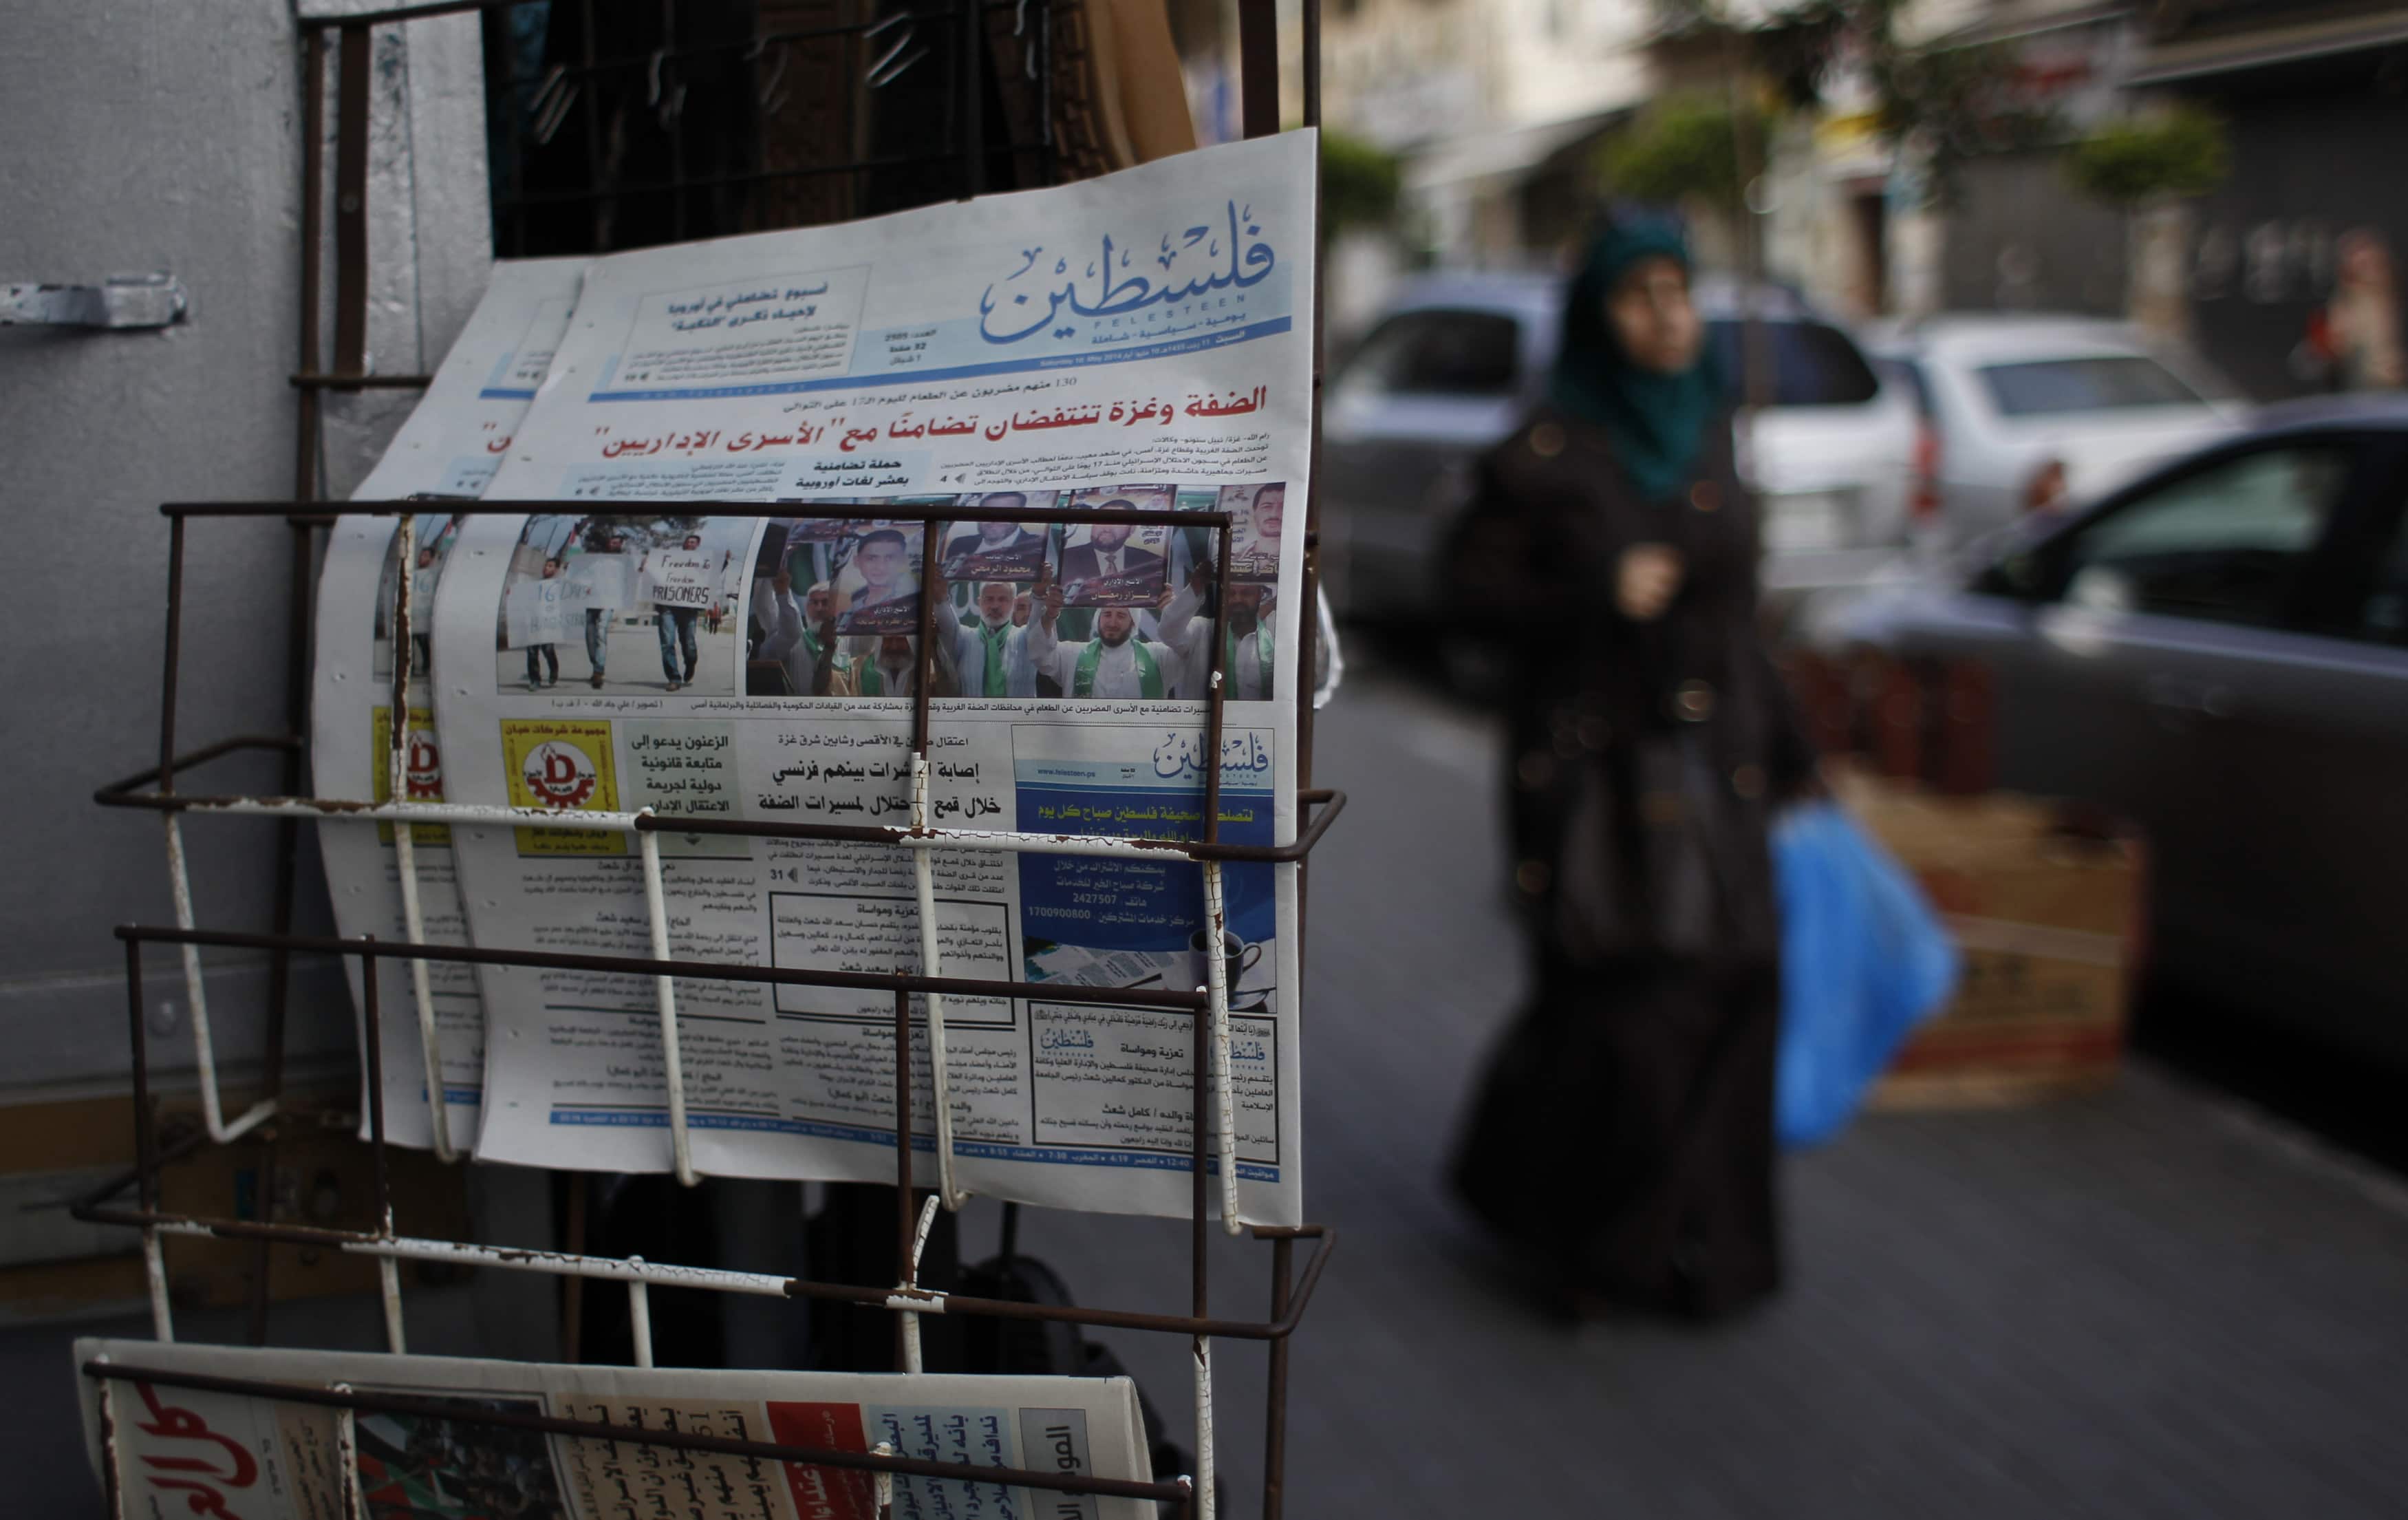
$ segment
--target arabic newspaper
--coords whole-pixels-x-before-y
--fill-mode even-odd
[[[1216,638],[1229,675],[1220,828],[1228,842],[1292,841],[1302,514],[1283,511],[1308,467],[1314,137],[1303,132],[1193,153],[1085,183],[824,228],[624,253],[590,265],[570,331],[487,496],[594,507],[466,522],[436,604],[437,698],[448,795],[463,802],[907,827],[919,598],[935,596],[932,824],[1045,833],[1197,837],[1203,818],[1205,688]],[[1054,1206],[1175,1215],[1189,1209],[1191,1016],[1027,999],[948,999],[943,1032],[958,1184],[974,1192]],[[738,1175],[879,1181],[893,1176],[891,995],[680,980],[681,1049],[695,1167]],[[490,1033],[480,1156],[523,1164],[635,1171],[671,1165],[653,988],[641,979],[488,967],[480,973]],[[935,933],[946,975],[1186,991],[1206,982],[1201,868],[1186,860],[938,850]],[[672,950],[698,959],[858,971],[918,970],[922,942],[910,853],[896,847],[663,834]],[[1226,872],[1240,1212],[1255,1223],[1299,1219],[1295,869],[1251,864]],[[609,832],[464,825],[452,837],[479,943],[642,955],[651,951],[637,842]],[[1223,609],[1208,606],[1209,531],[1010,521],[1022,509],[1214,509],[1231,487],[1244,491],[1255,575]],[[524,588],[590,575],[633,593],[553,622]],[[667,516],[643,504],[681,498],[764,503],[765,516]],[[925,1021],[913,1041],[920,1145],[933,1143]],[[1007,514],[1004,526],[925,518],[950,509]]]
[[[893,1455],[927,1460],[1152,1482],[1134,1385],[1128,1379],[771,1372],[568,1366],[360,1353],[308,1352],[85,1339],[75,1345],[78,1367],[98,1358],[129,1368],[446,1399],[494,1412],[861,1454],[886,1443]],[[672,1513],[702,1520],[881,1520],[872,1475],[864,1470],[818,1467],[489,1425],[433,1413],[361,1412],[355,1416],[357,1482],[368,1515],[595,1520]],[[337,1520],[346,1514],[336,1407],[111,1379],[115,1477],[125,1515],[212,1514],[252,1520]],[[895,1520],[965,1516],[1150,1520],[1150,1501],[953,1480],[896,1477],[892,1497]],[[100,1440],[100,1378],[81,1378],[87,1443],[96,1472],[108,1458]]]
[[[353,495],[355,502],[477,496],[497,466],[569,321],[585,259],[497,263],[484,296],[380,462]],[[395,607],[404,581],[394,519],[346,515],[332,532],[321,574],[315,634],[311,740],[316,796],[389,801]],[[427,678],[434,593],[462,520],[437,509],[415,514],[408,578],[413,631],[402,790],[410,801],[441,801],[446,795]],[[408,940],[393,825],[331,818],[319,829],[337,928],[344,936]],[[386,1127],[393,1142],[424,1148],[434,1140],[425,1061],[408,963],[379,961]],[[483,1015],[473,976],[466,966],[427,964],[452,1141],[465,1152],[478,1134],[484,1061]],[[423,939],[436,944],[468,943],[446,826],[411,825]],[[345,960],[356,1005],[361,990],[359,962]]]

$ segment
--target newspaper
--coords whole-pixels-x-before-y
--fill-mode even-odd
[[[903,1457],[1141,1482],[1153,1481],[1134,1384],[1126,1378],[861,1374],[567,1366],[364,1353],[308,1352],[84,1339],[74,1347],[79,1368],[98,1357],[127,1368],[447,1399],[491,1411],[832,1451],[870,1452],[882,1442]],[[362,1411],[355,1415],[357,1483],[367,1516],[607,1520],[671,1514],[697,1520],[882,1520],[870,1472],[580,1437],[420,1413]],[[249,1520],[338,1520],[346,1514],[337,1407],[111,1379],[115,1478],[125,1515],[216,1515]],[[1151,1520],[1151,1501],[945,1479],[897,1477],[892,1485],[894,1520],[968,1516]],[[100,1378],[80,1378],[87,1443],[96,1472],[109,1459],[100,1439]]]
[[[497,263],[485,295],[380,462],[353,495],[356,502],[480,495],[497,466],[570,319],[583,258]],[[331,533],[319,586],[311,715],[315,795],[389,801],[394,613],[402,576],[394,519],[346,515]],[[435,590],[463,519],[435,509],[415,514],[409,583],[413,635],[403,785],[409,801],[441,801],[446,794],[427,677]],[[319,829],[337,928],[344,936],[408,940],[392,825],[330,820]],[[379,962],[386,1129],[391,1141],[422,1148],[433,1143],[425,1060],[408,964]],[[477,1135],[483,1079],[483,1016],[473,975],[466,966],[428,963],[452,1141],[465,1152]],[[467,931],[444,825],[411,825],[424,939],[434,944],[466,944]],[[361,991],[359,962],[345,960],[356,1005]]]
[[[1206,601],[1210,532],[1025,523],[978,564],[979,524],[927,514],[1116,502],[1211,510],[1225,487],[1300,489],[1309,465],[1314,136],[1300,132],[1188,154],[1093,181],[829,227],[621,253],[591,264],[570,332],[486,497],[594,507],[466,523],[437,601],[437,695],[448,796],[467,802],[723,818],[907,825],[920,598],[935,595],[932,824],[1056,834],[1197,837],[1203,818],[1206,686],[1215,640],[1250,674],[1228,686],[1220,838],[1265,845],[1295,839],[1296,643],[1276,626],[1299,605],[1303,514],[1283,521],[1273,578],[1217,617]],[[1193,1020],[1186,1014],[1054,1003],[1041,997],[946,1002],[949,1110],[961,1186],[1042,1205],[1168,1214],[1188,1211]],[[695,1166],[709,1173],[856,1181],[893,1177],[891,995],[680,980],[681,1049]],[[490,1031],[481,1157],[552,1167],[658,1171],[672,1160],[652,985],[640,979],[487,967],[480,974]],[[937,851],[937,938],[948,975],[1189,991],[1206,981],[1201,869],[1186,860]],[[663,834],[672,950],[700,959],[860,971],[917,970],[921,940],[910,853],[901,848]],[[1226,872],[1240,1212],[1253,1222],[1299,1220],[1295,870],[1254,864]],[[651,949],[636,842],[614,833],[474,825],[453,834],[479,943],[642,955]],[[512,643],[513,596],[600,553],[632,566],[635,597],[557,646],[559,684],[529,686],[527,652]],[[644,504],[682,499],[761,502],[760,517],[665,515]],[[913,1042],[919,1146],[933,1131],[925,1021]]]

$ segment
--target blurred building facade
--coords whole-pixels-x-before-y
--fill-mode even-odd
[[[2254,394],[2272,397],[2318,384],[2293,353],[2332,291],[2343,235],[2359,231],[2395,255],[2408,248],[2408,197],[2398,194],[2397,144],[2408,140],[2408,6],[2388,0],[1917,0],[1900,15],[1900,33],[1920,46],[1998,46],[2009,61],[1996,98],[2008,111],[2051,123],[2041,138],[1961,160],[1943,185],[1881,130],[1870,83],[1844,66],[1826,83],[1820,110],[1781,119],[1756,194],[1768,273],[1845,318],[1978,308],[2140,314],[2195,343]],[[1727,88],[1732,53],[1716,40],[1668,31],[1655,0],[1324,0],[1324,120],[1401,156],[1407,204],[1387,251],[1340,250],[1332,269],[1338,308],[1399,256],[1450,266],[1545,265],[1597,209],[1598,144],[1652,100],[1680,90]],[[2134,216],[2080,194],[2064,173],[2066,148],[2105,122],[2177,99],[2208,106],[2229,124],[2232,172],[2212,194]],[[1737,264],[1737,236],[1697,214],[1701,256],[1727,266]]]

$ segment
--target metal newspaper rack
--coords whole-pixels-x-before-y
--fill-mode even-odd
[[[509,0],[445,0],[392,10],[300,20],[305,48],[302,334],[294,499],[280,502],[165,503],[170,542],[158,765],[95,793],[99,805],[158,811],[165,836],[176,926],[122,925],[132,1047],[136,1168],[76,1203],[77,1218],[139,1228],[156,1335],[174,1339],[161,1238],[213,1235],[273,1245],[332,1249],[378,1260],[388,1348],[406,1346],[398,1263],[407,1260],[491,1267],[626,1284],[637,1365],[654,1364],[648,1289],[654,1284],[882,1309],[895,1314],[898,1366],[919,1371],[919,1316],[939,1312],[1186,1335],[1193,1349],[1198,1456],[1195,1474],[1140,1483],[749,1441],[501,1412],[464,1402],[153,1370],[95,1361],[81,1369],[99,1384],[104,1443],[115,1430],[113,1384],[125,1379],[335,1407],[346,1452],[358,1412],[386,1412],[874,1473],[882,1508],[898,1475],[1158,1500],[1207,1518],[1215,1509],[1211,1340],[1264,1341],[1268,1355],[1263,1515],[1283,1514],[1288,1343],[1326,1266],[1336,1234],[1325,1226],[1242,1226],[1238,1214],[1226,961],[1208,956],[1208,986],[1189,992],[1047,986],[1048,999],[1150,1008],[1194,1016],[1190,1312],[1184,1314],[1050,1305],[935,1292],[917,1285],[918,1259],[939,1204],[957,1207],[943,1049],[945,996],[1022,997],[1030,984],[944,976],[929,911],[933,848],[1186,858],[1202,873],[1207,943],[1221,924],[1223,868],[1240,861],[1298,870],[1345,803],[1342,793],[1310,787],[1312,700],[1300,700],[1299,833],[1290,846],[1236,845],[1218,840],[1219,766],[1208,767],[1200,839],[1038,834],[930,827],[927,761],[935,597],[921,596],[910,827],[739,822],[410,802],[399,782],[408,725],[392,726],[391,803],[301,796],[314,535],[336,519],[314,496],[323,392],[424,385],[427,376],[372,376],[365,366],[367,75],[371,27],[504,7]],[[892,991],[896,1004],[896,1284],[882,1288],[623,1258],[416,1238],[398,1233],[392,1210],[384,1127],[379,959],[411,962],[418,1026],[431,1054],[435,1031],[425,968],[435,962],[614,972],[654,979],[675,1174],[693,1185],[675,1007],[680,978]],[[890,974],[821,972],[676,958],[669,945],[657,836],[661,830],[878,845],[911,852],[923,924],[922,969]],[[271,1120],[280,1111],[285,1001],[293,954],[358,957],[377,1224],[367,1231],[172,1212],[158,1207],[160,1169],[204,1142],[273,1144]],[[609,956],[419,943],[413,823],[527,825],[633,833],[638,842],[650,917],[651,956]],[[292,530],[287,733],[232,737],[179,754],[177,717],[187,526],[196,520],[281,518]],[[393,825],[409,944],[293,934],[298,825],[337,818]],[[200,926],[194,908],[180,820],[191,812],[277,818],[280,837],[272,928],[265,934]],[[265,950],[270,958],[265,1097],[237,1116],[224,1114],[201,974],[202,949]],[[187,984],[205,1126],[171,1147],[154,1133],[141,954],[146,944],[178,946]],[[1202,526],[1213,530],[1216,596],[1226,599],[1231,570],[1228,514],[1162,509],[1107,512],[892,506],[886,515],[930,522],[1035,521]],[[1214,1215],[1223,1231],[1270,1244],[1270,1313],[1261,1321],[1211,1315],[1207,1247]],[[1247,136],[1277,131],[1278,45],[1273,0],[1239,0],[1240,54]],[[330,32],[337,36],[336,356],[331,371],[320,370],[324,74]],[[179,792],[179,775],[248,751],[283,756],[283,795],[252,796]],[[979,74],[973,50],[955,70],[964,194],[982,189]],[[924,997],[935,1133],[919,1136],[910,1120],[912,995]],[[1209,753],[1219,755],[1224,719],[1223,640],[1213,639],[1203,730]],[[1318,122],[1318,4],[1303,6],[1305,122]],[[992,3],[963,1],[907,19],[955,22],[961,47],[971,50]],[[406,575],[395,611],[394,705],[405,707],[411,652]],[[446,510],[490,514],[592,509],[595,503],[456,503]],[[1303,606],[1315,605],[1318,507],[1309,484]],[[939,1188],[914,1210],[913,1150],[935,1154]],[[439,1154],[453,1160],[441,1083],[429,1083]],[[1310,692],[1316,629],[1310,614],[1300,619],[1299,681]],[[761,516],[759,503],[680,502],[680,511]],[[265,1273],[254,1283],[252,1340],[264,1340]],[[401,503],[359,503],[396,514],[405,554],[413,524]],[[113,1513],[122,1513],[112,1451],[103,1466]],[[781,502],[780,516],[842,515]],[[346,1470],[351,1513],[364,1513],[353,1470]],[[1317,1242],[1298,1279],[1295,1243]],[[1314,433],[1317,444],[1320,356],[1315,337]]]

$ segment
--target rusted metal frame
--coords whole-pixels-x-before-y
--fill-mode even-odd
[[[336,135],[336,284],[334,374],[349,375],[365,373],[368,260],[366,202],[371,33],[369,27],[353,22],[339,28]]]
[[[299,390],[353,392],[392,389],[419,389],[431,384],[434,377],[430,374],[350,375],[303,370],[288,376],[288,385]]]
[[[1346,804],[1346,795],[1312,789],[1312,695],[1317,688],[1322,572],[1322,378],[1326,370],[1322,281],[1330,243],[1319,214],[1314,214],[1312,243],[1312,429],[1305,463],[1305,562],[1296,606],[1296,776],[1297,803],[1320,794],[1330,800],[1298,841],[1318,838]],[[1262,1436],[1262,1520],[1283,1520],[1288,1503],[1288,1341],[1276,1339],[1270,1345]],[[1309,129],[1322,126],[1322,0],[1304,0],[1300,66],[1303,71],[1303,113]],[[1271,1319],[1286,1318],[1293,1303],[1289,1283],[1297,1252],[1292,1238],[1271,1240]],[[1300,979],[1310,940],[1304,930],[1310,905],[1310,844],[1296,864],[1296,966]],[[1322,165],[1315,155],[1312,164],[1312,204],[1317,213],[1322,204]],[[1304,1295],[1309,1297],[1326,1253],[1317,1253],[1305,1273]]]
[[[1268,136],[1280,131],[1278,58],[1275,0],[1238,0],[1238,9],[1242,135],[1248,138]]]
[[[300,749],[302,741],[292,735],[236,735],[174,758],[170,768],[153,767],[104,786],[93,794],[93,801],[102,806],[123,806],[125,796],[139,788],[161,781],[163,777],[192,768],[231,753],[251,750],[284,751]],[[162,792],[144,795],[165,801],[179,800]]]
[[[1171,1502],[1183,1498],[1187,1486],[1179,1480],[1147,1482],[823,1449],[517,1412],[466,1400],[148,1369],[97,1357],[81,1365],[84,1376],[366,1412],[387,1412],[591,1440],[615,1441],[808,1466],[847,1469],[902,1476]]]
[[[567,1279],[632,1282],[763,1297],[809,1299],[892,1312],[1033,1321],[1268,1342],[1283,1341],[1298,1329],[1337,1236],[1328,1226],[1249,1227],[1250,1235],[1274,1243],[1310,1239],[1320,1242],[1282,1316],[1266,1321],[1205,1318],[1144,1311],[1043,1305],[919,1289],[908,1291],[560,1252],[511,1248],[330,1227],[209,1217],[95,1202],[71,1205],[70,1214],[80,1221],[185,1237],[251,1240],[371,1256],[539,1272]],[[900,1240],[907,1262],[910,1242]]]
[[[912,973],[855,973],[755,965],[482,947],[429,944],[410,947],[411,953],[433,961],[644,976],[675,975],[697,979],[873,991],[938,992],[968,997],[1006,998],[1027,996],[1030,983],[969,978],[933,978]],[[112,932],[122,940],[199,947],[267,950],[281,945],[301,954],[358,954],[358,941],[339,938],[122,925]],[[1044,1000],[1184,1012],[1202,1012],[1206,999],[1201,994],[1063,985],[1045,987]]]
[[[1296,842],[1283,846],[1217,843],[1170,838],[1030,834],[1017,831],[930,829],[917,834],[904,826],[823,825],[690,819],[639,813],[562,813],[500,805],[452,804],[394,804],[301,796],[179,794],[125,791],[122,782],[94,793],[96,805],[163,811],[246,816],[305,815],[362,820],[538,826],[602,832],[707,834],[715,836],[1044,853],[1114,855],[1156,852],[1195,860],[1284,865],[1303,861],[1345,806],[1346,793],[1314,788],[1296,794],[1299,806],[1316,810]],[[179,768],[192,768],[189,755]]]
[[[420,881],[407,774],[409,728],[408,686],[413,674],[415,607],[413,603],[415,515],[403,513],[398,520],[391,557],[397,566],[394,617],[394,656],[389,696],[385,767],[387,795],[397,816],[392,825],[395,869],[407,940],[415,946],[425,939]],[[427,962],[415,956],[408,963],[428,1097],[432,1150],[437,1160],[448,1165],[462,1159],[451,1135],[448,1087],[442,1073],[440,1040]],[[306,717],[306,707],[292,719],[296,732]],[[298,826],[288,814],[279,826],[287,831]],[[279,923],[278,933],[289,930],[289,923]]]
[[[156,1206],[155,1180],[161,1160],[152,1126],[139,945],[150,938],[181,938],[181,931],[128,928],[119,931],[125,947],[136,1116],[136,1170],[113,1187],[136,1186],[138,1207],[128,1211],[91,1198],[71,1207],[73,1217],[89,1222],[130,1226],[153,1233],[202,1235],[338,1249],[396,1259],[433,1259],[511,1267],[580,1277],[592,1276],[848,1302],[912,1312],[952,1312],[1252,1340],[1283,1340],[1298,1324],[1336,1238],[1325,1226],[1254,1226],[1254,1238],[1280,1243],[1304,1238],[1323,1240],[1283,1317],[1268,1323],[1030,1304],[907,1289],[899,1291],[585,1256],[402,1238],[393,1232],[388,1183],[379,1180],[379,1226],[366,1231],[163,1213]],[[385,1146],[380,1078],[380,1006],[373,992],[362,1000],[369,1051],[370,1142],[381,1161]],[[910,1154],[908,1062],[898,1067],[898,1158]],[[371,964],[387,950],[371,939],[335,941],[341,951]],[[909,996],[897,989],[899,1042],[908,1054]],[[1102,1001],[1113,989],[1065,989],[1065,1000]],[[900,1260],[910,1261],[909,1206],[898,1217]],[[1117,1001],[1176,1000],[1177,994],[1124,995]],[[908,1182],[908,1159],[898,1161],[898,1181]],[[257,938],[210,933],[210,940]]]
[[[214,1045],[197,951],[188,947],[181,957],[187,999],[190,1004],[205,1123],[211,1139],[222,1144],[258,1127],[277,1111],[277,1099],[266,1097],[229,1122],[225,1117],[218,1085]],[[181,643],[180,635],[185,538],[179,523],[171,523],[159,741],[161,763],[157,773],[162,796],[172,796]],[[195,922],[179,810],[162,809],[165,842],[170,873],[171,894],[179,925],[190,928]]]

